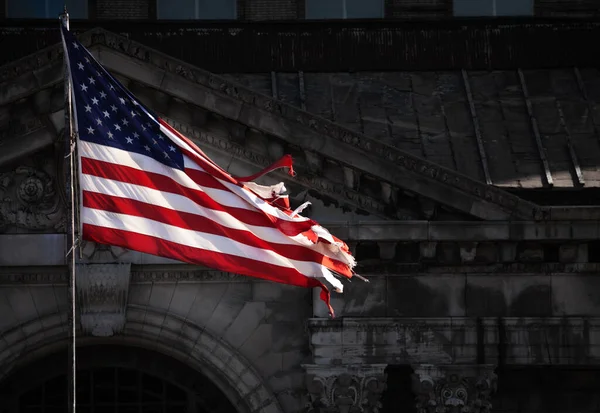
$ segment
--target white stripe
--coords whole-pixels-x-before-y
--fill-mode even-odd
[[[133,232],[162,239],[182,245],[203,250],[233,255],[287,268],[294,268],[302,274],[310,278],[331,276],[325,267],[318,263],[293,260],[284,257],[272,251],[246,245],[226,237],[189,230],[143,218],[84,207],[81,212],[82,223],[103,227]]]

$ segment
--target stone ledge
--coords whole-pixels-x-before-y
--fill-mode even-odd
[[[417,364],[421,363],[442,364],[479,364],[483,363],[503,365],[600,365],[600,317],[530,317],[478,318],[449,317],[445,318],[345,318],[336,320],[308,319],[308,326],[310,345],[316,365],[362,364]]]
[[[384,222],[334,223],[323,223],[334,235],[347,242],[353,247],[358,242],[377,242],[381,244],[403,242],[413,242],[430,243],[435,252],[435,243],[452,242],[467,243],[502,242],[507,243],[501,250],[489,252],[498,255],[494,261],[510,262],[516,260],[510,245],[518,241],[545,242],[565,242],[565,248],[560,253],[562,262],[587,262],[587,253],[580,252],[569,242],[583,242],[600,240],[600,221],[567,221],[545,222],[520,221],[484,222],[454,221],[450,222],[420,221],[382,221]],[[1,234],[0,239],[0,266],[30,266],[65,265],[66,241],[66,234]],[[177,261],[114,247],[88,248],[88,243],[83,246],[84,262],[96,263],[109,262],[128,262],[135,265],[178,264]],[[466,262],[471,261],[478,247],[464,244],[459,246],[464,255],[460,258]],[[380,248],[382,252],[391,251],[392,255],[379,257],[385,259],[393,258],[395,247],[386,249]],[[427,253],[426,245],[422,245],[422,253]],[[506,251],[513,253],[507,255]]]

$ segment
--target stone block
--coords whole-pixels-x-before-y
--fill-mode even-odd
[[[383,276],[376,276],[372,277],[367,277],[370,283],[366,284],[358,279],[350,284],[346,283],[344,293],[340,294],[332,291],[331,300],[331,304],[337,316],[369,316],[373,317],[380,316],[385,316],[386,312],[387,295],[387,277]],[[324,304],[320,299],[320,290],[314,288],[313,293],[313,316],[318,317],[329,318],[328,310]]]
[[[591,316],[600,316],[600,297],[597,292],[600,291],[600,278],[588,275],[551,275],[552,289],[552,300],[554,315],[559,316],[578,316],[582,315]]]
[[[10,314],[15,314],[15,316],[20,322],[38,318],[39,316],[33,300],[28,288],[18,287],[8,287],[2,289],[3,291],[6,302],[9,308],[7,313],[3,313],[3,317]]]
[[[378,242],[380,257],[383,260],[390,260],[394,259],[395,256],[397,243],[395,242]]]
[[[422,259],[427,260],[435,259],[436,255],[437,246],[437,242],[433,242],[425,241],[420,243],[420,255]]]
[[[222,334],[238,315],[246,302],[251,301],[252,293],[251,282],[238,283],[207,283],[203,285],[190,313],[189,318],[201,326],[206,326],[209,330],[218,335]]]
[[[150,307],[158,309],[168,309],[172,301],[172,300],[176,285],[175,283],[153,283],[152,289],[148,303]]]
[[[274,336],[273,331],[273,325],[263,324],[256,328],[248,339],[239,350],[248,360],[254,360],[266,353],[272,350]]]
[[[559,246],[559,261],[562,263],[584,263],[588,261],[588,244],[563,244]]]
[[[460,243],[459,248],[460,257],[462,263],[468,263],[472,262],[475,258],[477,254],[478,250],[478,242],[470,242],[468,243]]]
[[[453,275],[428,275],[426,276],[403,276],[387,277],[387,316],[406,317],[431,317],[454,316],[465,316],[464,293],[465,281],[463,276]]]
[[[227,329],[223,337],[229,344],[235,348],[237,348],[245,342],[264,319],[265,313],[265,303],[261,302],[246,302],[240,312]]]
[[[175,314],[183,317],[187,317],[200,291],[204,286],[200,284],[192,283],[183,283],[179,282],[173,286],[174,291],[172,297],[169,307],[169,313]]]
[[[252,289],[253,299],[255,301],[270,302],[277,301],[281,300],[283,293],[284,286],[280,284],[271,282],[257,281],[253,283]]]
[[[574,244],[563,244],[559,246],[559,261],[562,263],[569,263],[576,262],[578,253],[578,245]]]
[[[0,235],[0,266],[52,266],[65,265],[65,254],[66,236],[63,234],[12,234],[8,235]]]
[[[500,260],[503,262],[512,262],[516,261],[517,251],[517,242],[504,242],[499,244]]]
[[[530,276],[505,275],[501,276],[473,275],[468,275],[466,285],[466,315],[470,317],[515,316],[548,316],[552,315],[551,288],[550,277],[534,275]]]
[[[55,313],[58,311],[58,307],[52,286],[33,286],[25,287],[25,286],[21,288],[28,289],[31,295],[36,309],[39,315],[43,316],[47,314]]]
[[[457,264],[461,262],[460,252],[458,244],[451,242],[442,242],[438,244],[436,255],[437,259],[439,263],[448,264]]]
[[[252,361],[253,366],[255,367],[261,376],[266,378],[271,376],[277,373],[282,371],[282,354],[277,352],[267,352],[258,358]]]
[[[489,263],[494,263],[498,262],[499,248],[498,244],[494,242],[483,242],[478,245],[477,252],[476,261],[479,262],[488,264]]]
[[[522,262],[542,262],[544,259],[544,251],[542,245],[538,243],[533,243],[525,242],[520,244],[519,244],[517,248],[518,260]]]

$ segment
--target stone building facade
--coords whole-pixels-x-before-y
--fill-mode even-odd
[[[113,247],[84,243],[77,258],[78,398],[81,412],[417,412],[591,412],[600,410],[600,207],[600,131],[600,77],[596,56],[581,45],[598,37],[600,24],[592,20],[537,21],[534,16],[594,17],[594,2],[535,0],[532,21],[394,21],[398,17],[417,19],[446,18],[452,15],[452,1],[384,1],[385,21],[288,23],[165,23],[101,21],[114,18],[156,19],[155,2],[100,0],[87,3],[93,22],[72,22],[81,41],[137,97],[201,146],[214,160],[234,175],[252,174],[287,152],[294,156],[297,178],[273,172],[263,183],[286,182],[294,206],[311,200],[309,214],[350,245],[369,284],[354,281],[332,301],[339,317],[331,320],[314,292],[197,267]],[[66,264],[63,71],[58,29],[47,22],[6,21],[2,29],[0,83],[0,413],[65,411],[67,402],[68,272]],[[304,1],[237,0],[239,19],[303,19]]]

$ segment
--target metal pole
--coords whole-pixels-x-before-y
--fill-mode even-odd
[[[70,222],[67,223],[67,229],[68,233],[67,242],[68,251],[67,256],[70,273],[69,293],[71,305],[71,311],[69,315],[69,323],[71,340],[69,348],[70,364],[69,391],[70,413],[76,413],[76,258],[75,251],[77,246],[76,235],[75,199],[76,195],[75,190],[75,181],[76,153],[75,149],[76,141],[72,125],[72,106],[71,83],[68,61],[67,51],[65,46],[64,63],[64,82],[65,104],[65,124],[64,128],[65,138],[65,149],[66,155],[69,159],[69,170],[67,178],[67,195],[70,202]],[[65,6],[63,13],[60,16],[61,23],[69,30],[69,15]]]

